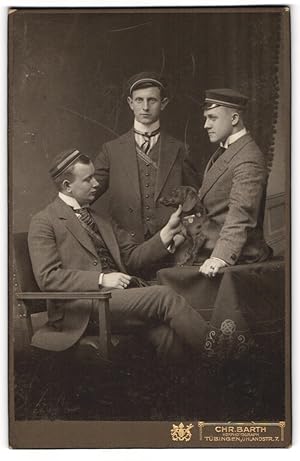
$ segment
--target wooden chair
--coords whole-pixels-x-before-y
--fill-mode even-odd
[[[83,336],[77,344],[78,347],[83,346],[91,346],[97,349],[97,354],[100,359],[110,360],[112,347],[111,336],[111,330],[109,310],[109,300],[111,297],[111,292],[42,292],[36,283],[32,268],[28,247],[27,239],[28,233],[14,233],[13,238],[15,262],[14,267],[14,280],[15,296],[20,318],[25,320],[29,344],[34,333],[32,318],[34,314],[43,312],[47,310],[46,300],[69,300],[88,299],[92,300],[94,306],[98,308],[99,318],[99,332],[98,336]]]

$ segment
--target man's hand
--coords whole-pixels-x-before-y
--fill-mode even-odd
[[[180,233],[183,228],[183,225],[182,225],[180,216],[182,212],[182,205],[179,205],[178,209],[171,215],[168,222],[162,229],[160,233],[160,236],[163,243],[167,248],[173,240],[173,239],[175,235]]]
[[[210,258],[205,260],[205,261],[199,269],[199,272],[208,277],[215,277],[215,275],[219,272],[220,268],[225,267],[227,266],[226,262],[216,258]]]
[[[132,277],[126,274],[119,272],[111,272],[113,273],[104,274],[102,280],[102,287],[109,288],[113,288],[126,289],[129,284]]]
[[[173,237],[174,247],[176,250],[186,239],[186,238],[182,233],[178,233],[180,234],[177,234]]]

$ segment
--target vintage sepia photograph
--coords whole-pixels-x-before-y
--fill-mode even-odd
[[[287,447],[291,444],[290,289],[290,10],[286,6],[211,8],[17,8],[8,10],[8,63],[9,303],[9,434],[12,448],[120,448]]]

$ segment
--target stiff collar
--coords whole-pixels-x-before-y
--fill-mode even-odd
[[[246,128],[243,128],[243,129],[234,134],[230,135],[223,144],[223,142],[220,143],[220,146],[226,149],[232,144],[238,140],[240,138],[246,134],[247,132]]]
[[[160,121],[158,120],[152,124],[150,125],[145,125],[141,123],[136,120],[134,120],[134,129],[140,132],[145,132],[150,133],[160,128]]]
[[[75,198],[69,196],[64,194],[61,192],[59,192],[58,195],[61,200],[69,206],[73,208],[74,210],[86,207],[90,206],[89,205],[85,205],[82,207],[80,206]]]

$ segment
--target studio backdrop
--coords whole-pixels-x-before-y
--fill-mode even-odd
[[[203,127],[202,100],[206,88],[231,87],[249,96],[250,101],[246,116],[247,126],[268,159],[271,168],[278,111],[281,14],[277,11],[266,14],[257,8],[254,12],[215,12],[210,10],[174,12],[160,9],[134,12],[124,9],[117,12],[101,10],[24,10],[13,18],[13,25],[10,29],[11,60],[10,98],[10,132],[11,178],[13,189],[13,231],[27,231],[31,216],[47,204],[56,193],[48,175],[48,169],[52,159],[59,151],[71,147],[78,148],[94,157],[101,150],[101,145],[128,130],[132,123],[132,116],[127,104],[123,85],[131,75],[147,69],[162,72],[169,82],[170,102],[163,114],[162,122],[170,134],[188,143],[197,169],[202,173],[212,150]]]

